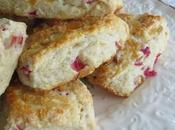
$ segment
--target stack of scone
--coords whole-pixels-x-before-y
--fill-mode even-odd
[[[14,1],[8,0],[0,0],[0,13],[19,16],[26,19],[29,17],[35,20],[39,18],[43,18],[45,22],[34,29],[27,37],[25,24],[20,22],[16,22],[6,19],[0,19],[0,83],[0,94],[5,93],[3,97],[3,111],[6,122],[3,130],[95,130],[95,120],[92,96],[85,85],[78,79],[86,77],[91,84],[102,87],[116,95],[125,97],[130,95],[146,78],[155,76],[157,74],[154,69],[158,59],[165,49],[167,45],[168,35],[168,30],[165,19],[160,16],[148,14],[139,15],[119,14],[120,10],[124,6],[121,0],[27,0],[18,0]],[[16,68],[19,79],[16,77],[9,83]]]

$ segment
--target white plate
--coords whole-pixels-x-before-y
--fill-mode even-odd
[[[157,66],[157,71],[159,74],[158,76],[152,79],[147,80],[131,97],[127,99],[123,99],[113,96],[98,88],[90,86],[92,92],[94,96],[94,102],[97,121],[98,127],[97,125],[97,130],[175,130],[175,10],[169,7],[162,4],[156,0],[124,0],[125,5],[128,12],[135,13],[139,13],[150,12],[165,16],[167,19],[170,29],[171,35],[168,48],[164,56],[160,60]],[[0,130],[3,128],[0,125]]]
[[[156,68],[157,68],[158,76],[152,79],[148,79],[132,96],[127,99],[123,99],[112,96],[108,94],[102,90],[97,88],[93,88],[91,89],[94,96],[94,102],[97,121],[98,126],[97,130],[175,130],[175,10],[161,3],[157,0],[124,0],[125,5],[128,12],[134,13],[138,13],[151,12],[156,14],[163,15],[167,19],[171,34],[169,43],[168,48],[164,56],[160,59],[159,63]]]

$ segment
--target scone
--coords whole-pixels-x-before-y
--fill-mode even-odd
[[[129,25],[130,29],[130,37],[125,44],[125,47],[118,46],[119,50],[116,55],[115,59],[109,64],[105,64],[100,66],[93,74],[88,77],[89,81],[94,85],[102,87],[115,94],[116,95],[124,97],[128,97],[137,87],[141,85],[146,78],[153,77],[157,74],[154,68],[160,56],[165,49],[167,45],[168,35],[168,31],[167,24],[164,18],[160,16],[156,16],[149,14],[145,14],[137,16],[130,15],[126,14],[121,14],[120,17],[126,21]]]
[[[121,9],[123,5],[122,0],[0,0],[0,12],[6,13],[9,14],[14,14],[20,16],[36,17],[43,18],[48,18],[67,19],[72,19],[79,18],[85,16],[103,16],[109,13],[113,13],[116,9],[117,10]]]
[[[93,104],[92,96],[86,87],[81,81],[77,80],[77,81],[72,82],[49,91],[36,91],[17,82],[16,83],[12,83],[5,94],[5,103],[4,110],[5,116],[7,120],[7,125],[5,126],[5,130],[95,130],[95,122]]]
[[[41,89],[48,90],[53,88],[58,85],[63,84],[75,79],[79,78],[84,77],[91,73],[98,67],[103,63],[110,60],[115,55],[117,50],[116,43],[118,43],[122,46],[127,37],[129,33],[128,29],[128,25],[122,20],[114,15],[109,15],[102,18],[92,18],[81,20],[62,21],[54,22],[54,24],[38,29],[28,38],[27,43],[28,46],[25,50],[21,56],[19,61],[18,72],[19,77],[23,84],[32,87],[36,89]]]
[[[23,49],[24,43],[25,45],[25,40],[27,36],[26,33],[26,26],[25,24],[20,22],[16,22],[3,18],[1,19],[0,20],[0,95],[4,92],[7,87],[8,86],[15,69],[16,68],[19,56],[21,53]]]

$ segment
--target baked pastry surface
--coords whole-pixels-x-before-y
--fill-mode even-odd
[[[85,86],[81,81],[77,80],[77,81],[72,82],[49,91],[36,91],[25,86],[18,82],[12,83],[7,90],[5,94],[4,107],[4,111],[7,121],[5,128],[5,130],[62,130],[95,130],[95,122],[93,104],[92,96]]]
[[[3,18],[1,19],[0,20],[0,95],[4,92],[7,87],[8,86],[15,69],[16,68],[19,56],[21,53],[23,49],[25,42],[26,36],[27,38],[26,31],[26,26],[24,23],[18,22],[13,21],[8,19]]]
[[[102,65],[91,75],[88,78],[91,84],[102,87],[106,89],[116,95],[124,97],[128,97],[135,89],[143,83],[146,78],[156,76],[157,72],[154,71],[156,62],[157,63],[158,59],[163,52],[167,48],[168,34],[168,30],[167,26],[166,21],[163,17],[150,14],[146,14],[135,16],[127,14],[120,14],[119,16],[128,23],[130,30],[130,38],[126,42],[124,48],[118,46],[119,50],[116,55],[116,57],[110,64],[106,64]]]
[[[22,83],[28,86],[35,88],[48,90],[53,88],[58,85],[63,84],[75,79],[87,76],[103,63],[110,60],[116,53],[117,50],[116,45],[120,40],[121,46],[127,38],[129,33],[128,25],[122,20],[114,15],[110,15],[100,18],[94,18],[90,17],[82,20],[58,21],[54,22],[48,26],[47,25],[43,27],[38,29],[28,38],[27,43],[27,47],[20,58],[19,63],[18,72],[20,79]]]
[[[74,19],[79,18],[85,16],[102,16],[107,14],[112,13],[116,10],[117,10],[121,9],[123,5],[122,0],[0,0],[0,12],[6,13],[9,14],[14,14],[20,16],[34,17],[43,18],[48,18],[67,19]]]

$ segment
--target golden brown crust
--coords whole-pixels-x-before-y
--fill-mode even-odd
[[[115,41],[121,41],[121,45],[125,41],[129,33],[128,27],[126,23],[118,17],[113,14],[106,15],[108,16],[97,18],[91,17],[87,17],[83,19],[78,20],[60,21],[55,20],[55,21],[50,22],[42,27],[35,30],[34,32],[29,38],[27,42],[28,44],[20,58],[19,63],[18,72],[21,82],[26,85],[34,88],[49,89],[61,84],[66,83],[72,80],[83,77],[91,73],[104,62],[110,59],[114,55],[116,51],[115,46]],[[79,56],[83,63],[84,67],[77,71],[72,66],[76,60]],[[106,48],[108,45],[108,51],[104,52],[102,50],[97,48]],[[105,40],[104,35],[112,39],[108,42],[107,37]],[[59,72],[55,71],[59,68]],[[87,53],[92,52],[91,55]],[[49,74],[52,72],[54,74]]]
[[[127,14],[116,14],[129,24],[130,32],[130,37],[126,42],[124,49],[119,50],[117,54],[117,58],[114,59],[112,63],[108,64],[104,64],[99,67],[92,75],[88,76],[88,80],[89,80],[91,84],[101,87],[114,94],[115,95],[123,97],[127,97],[131,95],[136,88],[137,88],[144,82],[145,78],[143,75],[134,81],[134,85],[132,86],[123,86],[121,85],[126,85],[125,83],[125,78],[121,79],[119,79],[120,77],[119,75],[128,71],[127,69],[129,65],[129,67],[134,68],[131,66],[135,63],[134,62],[142,58],[143,54],[139,51],[148,43],[148,41],[155,38],[162,33],[163,28],[165,33],[166,33],[166,22],[165,22],[163,17],[159,16],[155,16],[150,14],[145,14],[137,16],[135,16]],[[130,79],[126,76],[126,81]],[[139,74],[136,70],[136,74],[140,75]],[[117,82],[118,80],[121,80],[120,82]],[[116,83],[114,80],[117,79]],[[142,69],[141,74],[143,70]],[[118,75],[118,79],[117,78]]]
[[[92,84],[100,87],[117,96],[126,98],[130,96],[133,92],[124,92],[120,91],[120,92],[114,90],[113,88],[114,87],[110,85],[111,80],[117,75],[119,75],[122,71],[126,69],[131,62],[139,58],[140,56],[138,50],[142,49],[141,48],[141,45],[136,42],[132,39],[128,39],[127,42],[126,46],[118,52],[118,53],[122,52],[122,58],[120,59],[115,58],[112,63],[108,64],[104,64],[99,67],[92,75],[88,76],[88,79]],[[135,89],[141,85],[144,81],[143,76],[142,79],[136,84],[136,88]],[[117,88],[117,85],[116,86]]]
[[[126,93],[114,91],[112,88],[111,90],[112,86],[108,85],[107,85],[104,83],[102,82],[107,80],[106,79],[98,80],[101,78],[96,79],[97,77],[96,78],[92,76],[89,76],[88,79],[92,85],[96,85],[94,86],[99,87],[105,90],[113,95],[124,98],[128,98],[132,93],[135,93],[133,92],[137,90],[136,89],[140,87],[144,82],[145,79],[142,77],[142,79],[138,83],[133,91],[131,92]]]
[[[93,16],[97,17],[99,16],[103,16],[110,13],[114,13],[115,10],[123,7],[123,3],[122,0],[95,0],[91,1],[79,0],[53,0],[20,0],[16,1],[6,0],[1,0],[0,7],[1,5],[0,12],[4,12],[10,14],[26,17],[31,17],[40,18],[51,19],[55,18],[56,19],[60,19],[64,20],[69,19],[78,19],[84,16]]]
[[[109,27],[115,23],[113,22],[117,22],[118,18],[114,15],[112,14],[110,14],[104,17],[95,18],[93,17],[87,17],[80,20],[59,21],[54,21],[56,22],[52,24],[52,28],[51,26],[46,26],[40,29],[39,29],[30,36],[27,41],[28,45],[23,54],[22,53],[21,61],[25,61],[26,59],[31,58],[33,61],[33,63],[36,63],[37,59],[38,59],[47,52],[51,51],[51,50],[59,47],[65,44],[69,44],[72,43],[73,40],[78,38],[83,35],[85,35],[89,33],[95,33],[102,27]],[[56,38],[52,40],[50,38],[51,35],[59,35],[61,36],[56,36]],[[78,30],[79,28],[79,31],[75,31]]]
[[[54,125],[58,125],[65,124],[67,120],[69,124],[72,121],[69,115],[71,111],[75,108],[81,106],[83,103],[83,107],[87,105],[92,105],[92,99],[91,95],[84,85],[79,81],[74,81],[76,82],[71,82],[65,85],[60,86],[57,88],[53,90],[47,91],[37,91],[29,88],[22,85],[18,81],[17,83],[13,83],[8,89],[5,95],[5,101],[7,105],[9,111],[8,116],[8,121],[11,122],[16,121],[21,121],[26,124],[30,125],[33,127],[38,127],[38,122],[47,121],[47,123],[50,123]],[[55,117],[59,117],[52,120],[49,119],[50,116]],[[64,116],[68,118],[63,123]],[[74,97],[75,95],[76,99],[74,101]],[[82,108],[77,108],[80,109]]]
[[[133,93],[138,89],[136,88],[138,88],[143,84],[145,79],[142,77],[142,78],[138,83],[132,92],[127,93],[117,92],[111,89],[107,88],[108,90],[109,91],[115,95],[123,98],[127,98]]]
[[[146,42],[155,37],[162,31],[162,29],[161,25],[164,20],[164,18],[160,16],[153,15],[148,13],[146,13],[137,17],[133,15],[127,14],[117,14],[117,15],[129,24],[130,28],[130,33],[134,36],[138,36],[136,37],[140,38]]]
[[[139,16],[140,17],[136,17],[136,16],[124,13],[125,14],[117,14],[117,16],[118,16],[128,23],[128,24],[132,25],[130,24],[133,24],[134,20],[135,22],[138,21],[136,22],[140,24],[138,26],[141,28],[139,29],[140,28],[136,28],[143,31],[145,28],[148,28],[152,26],[156,23],[158,22],[156,21],[160,21],[164,18],[163,17],[154,15],[147,13],[144,14]]]
[[[104,64],[97,68],[95,72],[91,75],[89,77],[90,82],[91,82],[96,85],[100,86],[104,86],[106,88],[105,86],[108,86],[108,81],[109,81],[116,75],[122,72],[133,60],[134,59],[138,59],[140,55],[139,54],[138,49],[139,51],[141,47],[142,46],[133,40],[131,39],[126,40],[127,44],[124,49],[118,50],[120,51],[118,53],[122,52],[122,59],[117,59],[117,62],[115,57],[112,63],[111,61],[111,64]]]

